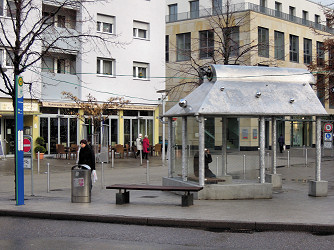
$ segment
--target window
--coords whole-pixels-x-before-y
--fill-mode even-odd
[[[177,61],[183,61],[190,60],[191,54],[191,33],[184,33],[182,34],[178,34],[176,35],[177,45]]]
[[[169,62],[169,37],[167,34],[165,37],[165,61],[168,62]]]
[[[15,18],[16,14],[16,6],[14,1],[8,1],[7,6],[7,17],[11,17]]]
[[[282,3],[278,2],[275,1],[275,16],[277,17],[281,17],[282,15]]]
[[[168,5],[169,11],[169,22],[177,21],[177,4],[171,4],[173,5]]]
[[[308,12],[303,10],[302,13],[302,24],[307,25],[308,23],[307,19],[308,21]]]
[[[114,61],[111,59],[109,59],[97,58],[97,74],[106,75],[113,75],[113,71]]]
[[[324,52],[323,43],[321,42],[317,42],[316,45],[317,61],[317,66],[324,66]]]
[[[66,21],[65,16],[61,15],[58,15],[57,18],[58,18],[57,21],[58,19],[57,23],[57,27],[64,28],[65,28],[65,19]]]
[[[200,39],[199,43],[200,47],[200,51],[199,55],[201,59],[206,58],[212,58],[214,54],[214,32],[211,30],[207,30],[205,31],[200,31],[199,34],[199,39]]]
[[[333,76],[329,76],[329,108],[333,109],[334,107],[334,78]]]
[[[42,14],[43,16],[44,21],[45,19],[45,24],[48,25],[50,25],[54,23],[54,16],[51,15],[53,14],[49,12],[45,12],[45,10]]]
[[[0,66],[1,68],[4,63],[4,50],[2,49],[0,49]]]
[[[47,72],[54,73],[54,58],[50,57],[43,57],[42,60],[42,72]]]
[[[299,62],[299,38],[298,36],[290,35],[290,61],[293,62]]]
[[[304,63],[306,64],[310,64],[312,61],[312,40],[304,38]]]
[[[212,13],[213,15],[217,15],[222,14],[222,0],[212,0]]]
[[[144,79],[148,79],[148,76],[149,64],[140,62],[133,62],[133,77],[135,78]]]
[[[15,66],[13,64],[14,56],[14,52],[12,51],[6,51],[6,66],[11,67]]]
[[[0,16],[3,16],[4,0],[0,0]]]
[[[64,54],[55,54],[51,55],[47,55],[42,58],[42,63],[41,67],[42,67],[41,71],[44,72],[54,73],[55,72],[59,74],[76,74],[76,58],[74,55]]]
[[[199,0],[194,0],[196,1],[190,1],[190,16],[192,19],[200,17],[199,16]]]
[[[227,28],[231,30],[230,37],[230,56],[238,56],[239,54],[239,27],[238,26]]]
[[[285,49],[284,38],[284,34],[283,32],[275,31],[274,33],[274,37],[275,55],[275,59],[281,60],[285,60]]]
[[[325,106],[325,94],[326,90],[325,83],[325,76],[322,74],[317,74],[317,79],[316,83],[317,89],[317,95],[319,99],[323,106]]]
[[[260,11],[264,13],[266,12],[266,8],[267,4],[266,0],[260,0]]]
[[[65,59],[57,59],[57,73],[65,74]]]
[[[149,24],[147,23],[136,21],[134,21],[133,24],[133,37],[138,38],[144,39],[148,39],[148,36]]]
[[[97,14],[97,31],[106,33],[110,33],[112,34],[114,33],[113,29],[114,23],[114,18],[113,16],[109,16],[101,14]]]
[[[294,21],[295,17],[295,7],[289,6],[289,19],[290,21]]]
[[[269,30],[266,28],[258,27],[258,55],[262,57],[269,57]]]

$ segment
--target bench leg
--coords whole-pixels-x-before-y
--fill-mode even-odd
[[[187,193],[189,194],[186,194],[182,195],[182,207],[187,207],[191,205],[193,205],[193,194]]]
[[[129,191],[125,191],[124,193],[116,193],[116,204],[122,205],[123,204],[129,203],[130,199],[129,195]]]

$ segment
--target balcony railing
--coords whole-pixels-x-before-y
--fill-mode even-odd
[[[214,8],[202,9],[195,13],[193,12],[185,12],[172,15],[166,15],[166,23],[171,23],[173,22],[189,20],[201,18],[207,18],[207,17],[219,14],[233,13],[247,11],[252,11],[265,14],[266,15],[278,18],[287,21],[302,25],[333,34],[334,34],[334,29],[330,27],[301,18],[278,11],[273,9],[262,7],[262,6],[247,2],[243,3],[240,3],[222,7],[218,9]]]

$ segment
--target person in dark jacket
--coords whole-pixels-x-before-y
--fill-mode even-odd
[[[282,134],[280,134],[280,138],[279,136],[278,141],[280,149],[280,153],[283,153],[283,148],[285,143],[284,138]]]
[[[94,151],[90,145],[88,144],[86,140],[82,139],[80,142],[81,147],[79,153],[79,157],[78,164],[84,164],[88,165],[91,169],[91,170],[95,170],[95,156]]]
[[[213,162],[212,161],[212,157],[209,150],[207,149],[205,149],[205,177],[210,178],[216,178],[216,176],[209,168],[209,163]],[[199,153],[197,152],[194,156],[194,173],[197,178],[199,175]]]

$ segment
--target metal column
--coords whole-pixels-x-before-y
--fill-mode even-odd
[[[259,158],[260,166],[260,183],[265,183],[265,121],[264,116],[261,116],[260,119],[260,160]]]
[[[277,139],[276,122],[276,117],[272,117],[272,168],[271,170],[272,174],[276,174],[276,168],[277,162],[276,164],[277,148]]]
[[[318,117],[316,119],[316,161],[315,176],[315,180],[317,181],[321,181],[321,119],[322,118]]]
[[[204,172],[205,165],[204,156],[205,158],[204,151],[204,142],[205,144],[204,135],[205,137],[204,130],[204,117],[202,116],[200,116],[198,120],[199,122],[199,184],[200,186],[204,186],[204,184],[205,170]]]
[[[183,181],[187,181],[188,169],[188,164],[187,147],[188,143],[187,132],[187,117],[185,116],[183,117],[182,118],[182,179]]]
[[[173,165],[172,154],[173,148],[172,144],[173,130],[172,118],[170,117],[168,117],[168,152],[167,150],[168,156],[168,177],[171,178],[172,176],[173,171],[172,170],[173,168],[172,163]]]
[[[224,117],[222,119],[222,175],[225,176],[227,175],[227,119],[228,118]]]

